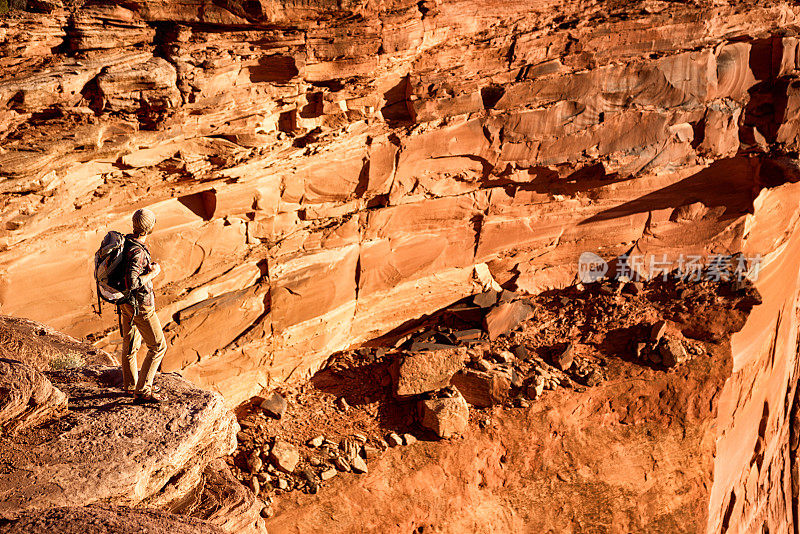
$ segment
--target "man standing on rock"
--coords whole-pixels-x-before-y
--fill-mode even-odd
[[[139,209],[132,216],[133,233],[126,236],[126,242],[124,262],[125,269],[124,278],[125,288],[130,291],[130,302],[120,305],[121,320],[120,325],[123,342],[122,370],[123,378],[123,386],[126,392],[133,392],[134,402],[158,402],[162,400],[153,392],[153,381],[167,348],[166,342],[159,319],[155,312],[155,303],[152,280],[161,273],[160,265],[151,261],[150,253],[145,244],[148,235],[152,232],[156,222],[156,216],[150,209]],[[143,338],[148,350],[142,365],[141,372],[137,373],[137,355]]]

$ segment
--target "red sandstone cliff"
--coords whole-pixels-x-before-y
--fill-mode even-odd
[[[790,531],[797,515],[796,431],[791,430],[797,364],[798,140],[798,6],[769,2],[473,2],[461,0],[413,2],[134,1],[62,6],[56,1],[31,4],[38,13],[13,11],[0,22],[0,161],[3,237],[0,298],[3,313],[39,320],[111,350],[115,345],[114,315],[94,316],[90,256],[107,229],[126,229],[130,211],[146,204],[160,216],[152,250],[164,268],[157,297],[172,346],[163,367],[223,393],[233,405],[273,383],[303,380],[333,352],[372,338],[479,290],[473,267],[485,263],[502,285],[532,292],[573,282],[578,254],[589,249],[608,259],[630,251],[643,254],[743,253],[765,257],[757,287],[765,298],[731,340],[732,371],[721,384],[713,439],[703,444],[714,456],[708,501],[707,531]]]

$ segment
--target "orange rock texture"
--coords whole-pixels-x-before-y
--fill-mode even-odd
[[[91,257],[107,230],[128,230],[131,211],[147,205],[160,219],[150,247],[164,270],[157,282],[157,301],[171,346],[162,366],[221,392],[232,405],[275,383],[303,380],[334,352],[367,340],[483,289],[485,267],[502,286],[533,292],[573,283],[581,251],[594,251],[609,260],[625,253],[678,255],[741,252],[764,259],[757,283],[764,299],[730,341],[732,368],[719,387],[714,439],[702,442],[711,472],[705,527],[710,532],[783,531],[797,520],[796,430],[790,428],[796,380],[800,173],[794,157],[800,145],[800,6],[786,3],[733,0],[685,2],[446,0],[403,1],[133,0],[63,5],[55,0],[30,2],[32,12],[13,10],[0,21],[0,237],[1,312],[40,321],[113,352],[117,339],[114,313],[96,317]]]

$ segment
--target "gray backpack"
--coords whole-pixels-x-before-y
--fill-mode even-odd
[[[110,231],[104,238],[99,248],[95,254],[95,265],[94,274],[97,286],[98,304],[99,313],[101,314],[101,300],[117,305],[130,302],[131,298],[130,290],[125,287],[125,268],[126,250],[132,246],[139,246],[118,231]]]

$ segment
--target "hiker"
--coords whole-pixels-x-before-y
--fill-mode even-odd
[[[145,244],[148,235],[152,232],[156,222],[156,215],[148,209],[139,209],[132,216],[133,233],[126,236],[123,261],[124,269],[124,287],[130,294],[129,302],[119,304],[121,336],[123,340],[122,351],[122,363],[123,387],[126,393],[133,393],[134,402],[158,402],[162,400],[153,390],[153,381],[167,348],[166,342],[159,319],[155,311],[155,303],[152,281],[162,270],[158,264],[151,261],[150,253]],[[143,339],[148,349],[141,370],[137,374],[137,355]]]

